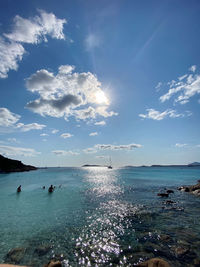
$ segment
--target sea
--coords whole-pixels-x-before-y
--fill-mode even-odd
[[[164,259],[172,266],[200,266],[200,198],[189,193],[177,190],[179,186],[196,184],[200,176],[200,167],[129,167],[109,169],[105,167],[93,167],[71,168],[46,168],[28,172],[0,174],[0,263],[8,263],[31,266],[42,266],[52,260],[62,261],[62,266],[134,266],[143,261],[156,257]],[[164,192],[169,189],[175,191],[167,198],[163,198],[156,195],[160,192]],[[56,187],[53,193],[48,193],[48,188],[51,184]],[[23,190],[17,194],[16,189],[20,184]]]

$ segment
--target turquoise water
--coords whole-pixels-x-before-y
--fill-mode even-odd
[[[1,210],[0,225],[0,262],[16,263],[6,255],[12,248],[23,248],[24,250],[17,263],[40,267],[51,259],[63,260],[65,266],[131,266],[146,259],[158,256],[164,258],[173,266],[194,266],[194,262],[200,258],[200,218],[199,214],[200,198],[187,193],[178,191],[177,186],[195,184],[200,177],[200,168],[147,168],[123,168],[110,170],[106,168],[49,168],[30,172],[6,174],[0,174],[0,206]],[[175,190],[169,197],[176,203],[167,206],[164,199],[158,198],[157,193],[162,191],[166,188]],[[56,190],[50,195],[47,190],[50,184],[56,185]],[[181,255],[176,252],[180,247],[186,250],[185,254]],[[21,183],[23,192],[17,194],[16,189]],[[41,186],[47,186],[44,191]]]

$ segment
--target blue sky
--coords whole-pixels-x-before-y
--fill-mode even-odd
[[[110,156],[114,166],[164,164],[185,164],[195,161],[200,161],[200,63],[200,39],[199,35],[200,17],[200,2],[195,0],[187,1],[182,0],[178,1],[138,1],[134,0],[120,1],[69,1],[59,0],[27,1],[1,0],[0,9],[0,154],[38,166],[80,166],[84,164],[108,164]]]

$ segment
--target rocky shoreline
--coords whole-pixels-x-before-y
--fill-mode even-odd
[[[179,187],[178,190],[185,192],[188,192],[193,194],[197,196],[200,196],[200,180],[198,180],[198,183],[196,185],[184,186]]]

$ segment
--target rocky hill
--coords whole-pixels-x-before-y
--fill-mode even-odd
[[[37,168],[33,166],[28,165],[24,165],[21,161],[9,159],[1,155],[0,156],[0,173],[19,172],[34,170],[38,169]]]

